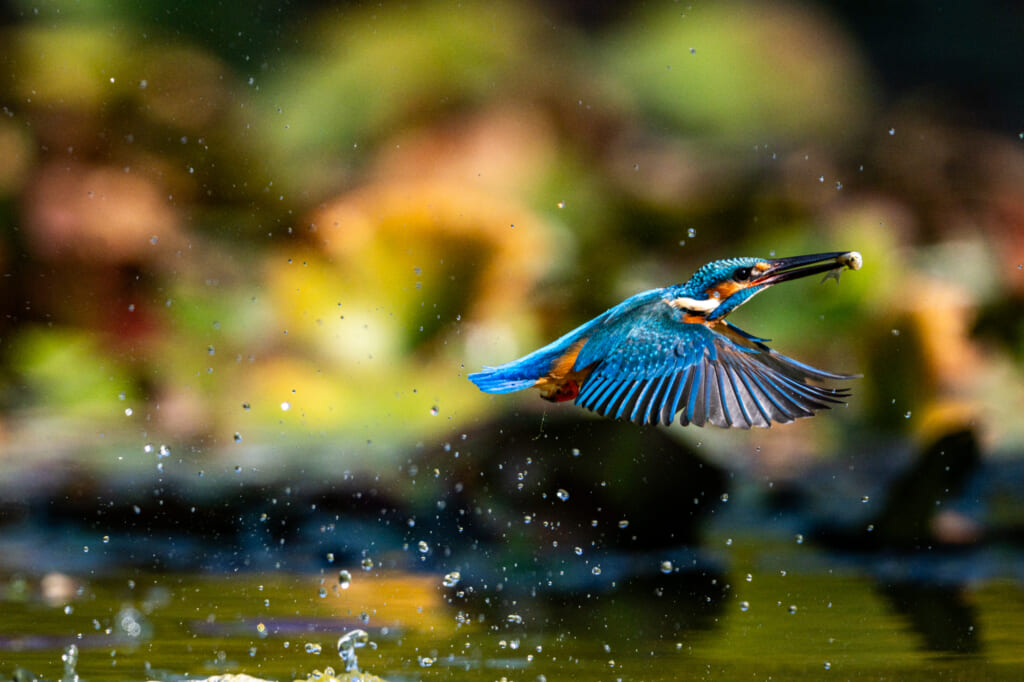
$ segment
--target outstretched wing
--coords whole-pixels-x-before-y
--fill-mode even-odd
[[[680,425],[710,423],[725,428],[769,427],[772,422],[787,423],[843,401],[849,394],[848,389],[836,389],[809,383],[815,381],[852,379],[856,377],[822,371],[772,351],[760,340],[725,322],[712,329],[702,324],[683,322],[683,314],[660,300],[595,330],[577,359],[577,367],[593,367],[575,402],[604,416],[627,419],[639,424],[671,423],[678,412]]]

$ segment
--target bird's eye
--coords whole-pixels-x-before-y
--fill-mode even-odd
[[[740,282],[748,280],[751,274],[752,270],[750,267],[742,267],[736,269],[733,274],[733,279],[738,282]]]

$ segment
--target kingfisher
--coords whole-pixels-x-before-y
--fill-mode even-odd
[[[502,394],[535,387],[546,401],[558,402],[574,400],[577,405],[601,415],[648,425],[671,424],[678,413],[680,425],[713,425],[724,428],[770,427],[772,423],[788,423],[844,401],[850,389],[827,387],[826,382],[852,380],[860,376],[826,372],[781,354],[766,346],[769,340],[751,335],[724,318],[760,292],[779,283],[822,273],[837,280],[842,269],[860,270],[863,258],[856,250],[771,259],[747,257],[713,261],[698,269],[687,282],[636,294],[542,348],[513,361],[468,375],[483,392]]]

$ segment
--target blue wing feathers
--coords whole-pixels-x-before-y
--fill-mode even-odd
[[[628,405],[630,404],[630,400],[634,393],[640,388],[641,382],[639,381],[633,381],[628,391],[624,395],[615,416],[616,419],[621,418]]]
[[[778,421],[791,421],[793,416],[780,402],[778,398],[778,394],[767,388],[760,378],[757,373],[752,373],[751,378],[772,406],[778,411],[771,415]]]
[[[669,424],[671,420],[678,412],[679,405],[686,385],[690,369],[688,368],[678,375],[673,385],[673,397],[670,411]],[[683,425],[682,417],[680,417],[680,424]]]
[[[715,390],[712,391],[716,398],[716,403],[721,414],[717,415],[718,421],[713,422],[716,426],[727,427],[733,423],[729,406],[729,395],[724,380],[723,375],[725,368],[713,365],[715,377]]]
[[[604,387],[608,380],[604,377],[599,377],[593,380],[585,382],[583,387],[577,397],[576,402],[579,405],[589,409],[592,408],[593,401]]]
[[[654,386],[656,380],[651,379],[645,382],[642,392],[638,395],[629,420],[638,423],[646,423],[646,420],[638,422],[638,418],[642,409],[647,405],[645,400]]]
[[[763,398],[765,397],[760,391],[751,384],[751,376],[745,373],[737,373],[746,391],[750,401],[757,410],[761,417],[765,425],[770,424],[772,420],[772,415],[766,410]]]
[[[644,423],[649,424],[657,424],[660,418],[661,406],[664,401],[664,391],[671,382],[672,377],[669,373],[660,378],[647,404],[647,409],[644,418]]]
[[[747,407],[747,398],[750,394],[742,392],[736,381],[736,373],[734,369],[725,365],[723,368],[728,378],[730,387],[739,411],[743,417],[743,421],[734,422],[734,424],[743,428],[748,428],[753,425],[766,425],[757,420],[753,419]]]
[[[696,416],[697,418],[698,397],[703,386],[703,365],[697,364],[693,369],[687,389],[688,393],[688,399],[686,411],[686,418],[688,423],[691,422],[697,423]]]
[[[679,400],[683,392],[683,388],[686,384],[686,375],[689,370],[685,370],[677,374],[665,396],[666,396],[665,404],[669,407],[669,396],[673,396],[671,405],[667,411],[663,411],[662,418],[666,425],[672,424],[672,420],[676,418],[676,415],[679,411]]]
[[[598,411],[616,385],[615,381],[611,379],[600,379],[606,382],[601,388],[601,389],[590,402],[588,409]]]

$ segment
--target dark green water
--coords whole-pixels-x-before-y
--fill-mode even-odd
[[[360,667],[389,680],[463,679],[468,680],[890,679],[1024,679],[1024,594],[1017,583],[1004,580],[896,582],[878,577],[895,558],[854,564],[809,549],[738,539],[725,546],[729,569],[720,574],[667,574],[662,582],[628,586],[608,585],[603,591],[566,597],[510,597],[511,589],[464,595],[442,586],[442,575],[351,570],[351,587],[340,589],[336,568],[321,575],[243,573],[206,577],[138,573],[118,576],[75,576],[63,593],[52,575],[43,589],[39,577],[3,577],[0,603],[0,680],[20,666],[49,681],[65,677],[60,655],[70,643],[79,646],[77,672],[83,680],[197,679],[234,671],[270,679],[302,679],[329,666],[343,670],[335,648],[339,635],[359,627],[370,633],[371,646],[358,650]],[[970,556],[935,562],[936,573],[962,574]]]

